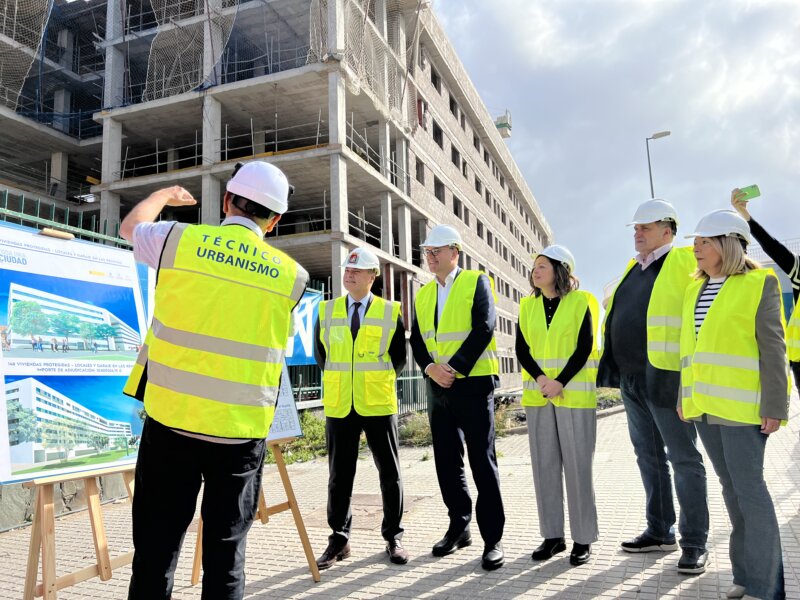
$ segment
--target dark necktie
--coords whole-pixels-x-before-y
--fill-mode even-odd
[[[357,336],[360,326],[360,322],[359,309],[362,303],[358,302],[354,302],[352,306],[353,306],[353,315],[351,321],[351,332],[353,340],[355,340]]]

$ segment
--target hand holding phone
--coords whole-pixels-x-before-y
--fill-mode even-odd
[[[740,188],[740,192],[745,195],[740,199],[745,200],[750,200],[759,196],[760,196],[760,191],[757,185],[751,185],[746,187]]]

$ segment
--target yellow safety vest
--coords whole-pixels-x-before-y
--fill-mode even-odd
[[[434,328],[434,317],[437,306],[437,283],[435,279],[424,285],[419,291],[415,300],[415,310],[419,329],[426,347],[434,362],[445,365],[456,353],[473,328],[471,312],[478,280],[485,273],[469,270],[461,270],[455,279],[449,293],[438,324],[438,328]],[[468,376],[499,375],[499,364],[495,339],[493,334],[490,342],[468,374],[456,373],[457,378]]]
[[[758,346],[755,333],[756,314],[762,297],[765,279],[776,275],[769,269],[756,269],[740,275],[734,275],[727,278],[710,307],[699,330],[695,336],[694,315],[703,280],[695,280],[687,290],[683,310],[683,327],[681,339],[681,393],[683,414],[686,419],[708,414],[730,421],[757,425],[761,423],[760,407],[761,389]]]
[[[677,247],[669,251],[654,284],[647,309],[647,349],[649,362],[657,369],[676,371],[680,371],[680,347],[683,299],[686,288],[692,281],[692,275],[696,269],[696,260],[691,247]],[[602,330],[604,336],[606,320],[611,312],[618,284],[609,301],[604,318]],[[634,266],[639,263],[632,259],[628,264],[620,284]]]
[[[152,326],[124,390],[126,394],[136,397],[146,368],[147,377],[144,392],[144,404],[148,415],[168,427],[220,437],[239,438],[262,438],[267,435],[273,416],[291,321],[291,311],[300,299],[306,286],[308,275],[292,258],[268,244],[254,232],[243,226],[179,225],[174,226],[166,240],[159,267]]]
[[[792,362],[800,362],[800,302],[797,302],[790,317],[787,329],[786,338],[788,359]]]
[[[561,298],[549,328],[547,326],[542,296],[537,297],[529,296],[521,299],[519,323],[520,329],[535,361],[549,378],[555,379],[563,369],[577,346],[578,337],[588,306],[594,327],[599,314],[598,302],[591,293],[576,289]],[[597,407],[596,386],[598,356],[596,338],[593,334],[592,351],[586,363],[563,389],[563,397],[545,398],[534,378],[526,370],[522,370],[523,387],[522,406],[545,406],[549,400],[556,406],[579,409]]]
[[[396,374],[388,351],[390,343],[395,334],[401,304],[374,296],[354,341],[352,337],[347,308],[347,295],[331,301],[321,302],[319,308],[320,338],[326,353],[326,358],[323,370],[323,403],[325,416],[340,418],[347,416],[353,407],[362,416],[383,416],[397,413]]]

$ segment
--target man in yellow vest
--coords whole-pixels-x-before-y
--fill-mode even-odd
[[[602,354],[598,369],[598,386],[619,387],[626,411],[629,431],[646,494],[646,529],[642,534],[621,544],[622,550],[633,553],[659,551],[670,552],[678,548],[673,527],[676,521],[669,464],[672,465],[680,511],[679,529],[682,553],[677,572],[696,575],[705,571],[708,554],[706,548],[709,523],[705,469],[697,445],[697,434],[694,424],[682,422],[675,409],[680,393],[680,336],[684,293],[691,281],[696,264],[691,247],[675,248],[673,242],[678,223],[677,213],[670,203],[654,198],[640,205],[633,218],[635,248],[638,254],[628,265],[607,306]]]
[[[153,322],[124,392],[143,401],[147,413],[138,454],[132,512],[134,555],[128,599],[157,600],[171,597],[175,569],[185,532],[193,518],[197,497],[203,480],[203,598],[241,599],[244,592],[245,538],[257,510],[266,437],[272,421],[293,309],[303,295],[309,275],[292,258],[263,241],[264,235],[273,229],[285,211],[291,190],[285,175],[275,166],[259,160],[238,166],[227,184],[223,207],[226,217],[221,226],[197,225],[155,220],[165,206],[184,207],[197,203],[189,192],[178,186],[159,190],[133,208],[121,223],[120,234],[134,245],[134,258],[158,270]]]
[[[464,471],[464,441],[477,490],[476,515],[484,545],[482,568],[493,571],[503,565],[504,554],[501,542],[505,519],[495,449],[494,410],[494,391],[499,381],[499,369],[494,331],[496,318],[494,298],[489,278],[482,272],[461,269],[458,264],[462,241],[457,231],[448,225],[438,225],[430,231],[422,247],[428,266],[435,278],[419,290],[415,302],[415,314],[410,341],[415,360],[426,376],[429,414],[437,476],[441,493],[449,514],[449,527],[442,539],[432,547],[433,556],[445,556],[472,543],[469,525],[472,518],[472,503]]]
[[[315,358],[323,374],[323,402],[326,419],[326,440],[329,464],[327,519],[332,531],[327,548],[317,560],[319,569],[327,569],[337,561],[349,557],[351,552],[349,540],[352,523],[351,499],[359,452],[360,434],[364,432],[378,470],[383,503],[382,535],[386,541],[386,551],[392,564],[407,564],[409,557],[402,545],[403,486],[400,471],[397,417],[398,407],[395,381],[406,362],[405,330],[400,313],[400,304],[374,295],[370,290],[381,268],[377,256],[365,248],[356,248],[350,252],[344,264],[343,284],[349,294],[320,304],[318,321],[315,327]]]

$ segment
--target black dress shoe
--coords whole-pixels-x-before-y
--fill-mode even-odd
[[[497,569],[503,566],[504,562],[504,553],[502,544],[499,542],[493,545],[489,545],[485,546],[482,558],[482,562],[481,564],[482,568],[489,571]]]
[[[685,574],[700,574],[705,572],[708,559],[708,553],[705,549],[695,548],[684,548],[680,559],[678,563],[678,572]]]
[[[566,546],[564,538],[546,538],[533,552],[531,556],[532,560],[541,561],[550,559],[556,554],[566,550]]]
[[[459,533],[452,533],[448,531],[442,539],[433,546],[432,553],[434,556],[441,557],[448,555],[454,552],[458,549],[471,545],[472,541],[469,529],[466,529]]]
[[[589,561],[591,554],[591,544],[584,544],[574,543],[570,556],[570,564],[577,566],[578,565],[583,565]]]
[[[322,570],[330,568],[336,562],[348,558],[351,552],[349,541],[342,546],[341,544],[329,543],[322,555],[316,559],[316,563],[319,569]]]
[[[408,552],[404,549],[399,540],[394,539],[387,542],[386,551],[389,556],[391,562],[395,564],[406,564],[410,558]]]

